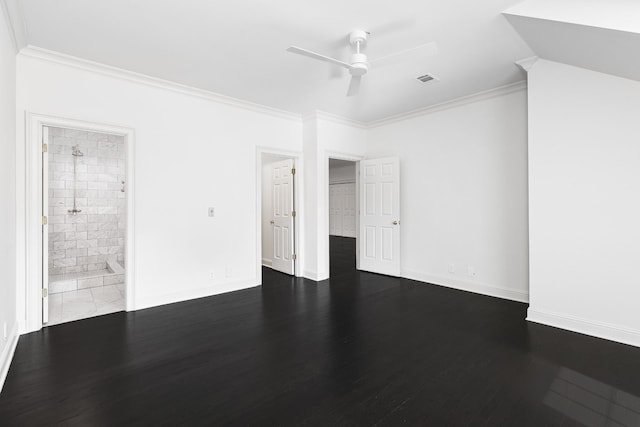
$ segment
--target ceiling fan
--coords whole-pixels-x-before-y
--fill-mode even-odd
[[[351,79],[346,96],[353,96],[358,94],[362,76],[367,73],[372,65],[376,66],[380,63],[420,49],[426,49],[425,55],[433,55],[437,53],[437,47],[435,42],[425,44],[404,50],[369,61],[367,55],[361,51],[366,45],[370,33],[363,30],[354,30],[349,35],[349,44],[353,47],[353,52],[350,57],[348,62],[343,61],[295,46],[291,46],[285,50],[290,52],[310,57],[319,60],[338,65],[347,69],[351,75]]]

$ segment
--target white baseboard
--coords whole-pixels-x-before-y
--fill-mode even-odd
[[[318,281],[317,278],[318,278],[317,273],[318,272],[308,270],[304,270],[306,271],[303,271],[303,277],[314,281]]]
[[[574,316],[550,312],[543,310],[539,310],[529,307],[526,320],[529,321],[546,325],[579,333],[634,346],[640,347],[640,331],[609,324],[580,318]]]
[[[262,265],[268,267],[272,267],[272,259],[262,258]]]
[[[505,288],[501,287],[477,282],[465,281],[452,277],[448,277],[432,275],[419,272],[403,270],[400,277],[446,287],[505,299],[527,303],[529,302],[529,296],[528,292]]]
[[[1,392],[8,373],[11,362],[13,358],[19,337],[18,332],[18,322],[16,321],[13,326],[7,338],[7,343],[0,357],[0,392]]]
[[[136,298],[135,310],[148,308],[195,299],[212,296],[244,289],[260,286],[256,279],[248,279],[244,280],[217,284],[211,286],[167,294],[156,296],[142,297]]]
[[[307,271],[303,271],[303,277],[317,282],[323,281],[329,279],[329,274],[321,275],[314,271],[305,270]]]

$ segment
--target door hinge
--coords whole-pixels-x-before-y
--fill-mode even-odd
[[[291,174],[294,175],[296,174],[296,169],[294,168],[291,169]]]
[[[296,261],[295,260],[297,259],[297,255],[295,254],[292,255],[292,260]]]
[[[42,298],[47,298],[48,296],[48,290],[47,288],[43,288],[42,291]]]
[[[48,152],[48,144],[44,143],[42,145],[42,152],[44,153]]]
[[[292,217],[294,217],[295,219],[296,215],[297,215],[295,210],[293,211],[292,212]]]
[[[47,216],[43,216],[42,219],[42,225],[46,225],[48,224],[48,220]]]

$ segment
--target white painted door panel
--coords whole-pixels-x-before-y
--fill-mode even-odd
[[[272,268],[279,271],[292,275],[294,272],[294,261],[293,257],[294,249],[294,218],[292,214],[293,210],[293,182],[294,176],[292,172],[294,164],[292,159],[288,159],[273,164],[272,173],[272,195],[273,199],[272,204],[273,209],[271,222],[273,234],[273,253]]]
[[[399,175],[399,159],[394,157],[360,161],[360,234],[359,238],[360,252],[360,269],[367,271],[395,276],[400,276],[400,207],[399,192],[400,188]]]
[[[330,198],[329,202],[330,208],[330,235],[346,237],[356,237],[356,224],[355,213],[356,199],[355,183],[341,183],[337,184],[330,184]]]

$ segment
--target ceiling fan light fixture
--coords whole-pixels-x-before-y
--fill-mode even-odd
[[[361,76],[367,73],[369,69],[369,65],[366,54],[356,53],[351,56],[350,61],[351,68],[349,70],[352,76]]]

